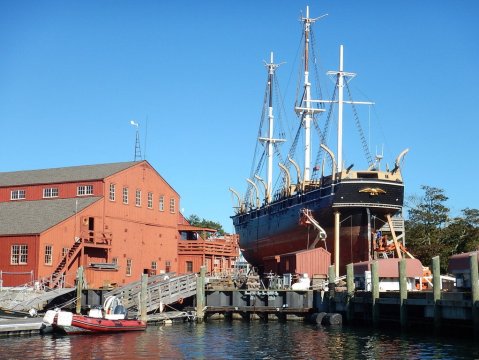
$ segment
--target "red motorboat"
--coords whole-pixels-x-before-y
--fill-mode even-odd
[[[71,334],[102,333],[106,333],[130,331],[137,331],[146,330],[147,322],[136,319],[126,319],[126,311],[117,297],[110,297],[106,299],[103,309],[91,309],[88,315],[80,315],[65,311],[59,310],[48,310],[43,319],[46,326],[51,325],[53,331],[62,333]]]

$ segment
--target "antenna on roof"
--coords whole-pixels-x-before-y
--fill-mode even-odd
[[[139,124],[136,122],[132,120],[131,119],[130,124],[135,127],[136,127],[136,137],[135,144],[134,161],[142,160],[141,159],[141,150],[140,145],[139,128]]]

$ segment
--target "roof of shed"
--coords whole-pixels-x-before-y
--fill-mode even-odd
[[[24,201],[0,202],[0,235],[14,235],[39,234],[55,225],[79,212],[100,199],[102,197],[86,197],[82,198],[55,199],[32,201]]]
[[[40,184],[58,183],[104,179],[105,178],[135,165],[142,161],[131,162],[124,162],[104,164],[76,166],[59,168],[8,172],[0,172],[0,187],[5,186],[14,186]]]

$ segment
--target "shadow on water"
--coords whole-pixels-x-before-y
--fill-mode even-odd
[[[472,339],[445,336],[435,337],[427,333],[401,333],[396,327],[376,329],[364,327],[321,327],[298,322],[289,322],[285,323],[273,322],[266,323],[254,322],[249,323],[238,321],[228,322],[218,321],[205,324],[181,323],[170,326],[149,327],[145,332],[136,332],[117,334],[62,336],[54,336],[50,335],[0,338],[0,359],[99,359],[284,359],[464,359],[479,358],[479,348]]]

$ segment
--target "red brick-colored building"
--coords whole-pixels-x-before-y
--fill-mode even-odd
[[[215,229],[210,229],[193,226],[187,223],[181,222],[178,226],[179,235],[178,246],[178,269],[179,273],[199,272],[201,265],[206,265],[206,272],[213,275],[227,274],[231,272],[239,255],[238,235],[217,235]]]
[[[73,285],[78,267],[83,265],[89,288],[94,288],[109,284],[121,285],[140,278],[141,273],[178,272],[178,223],[180,196],[147,161],[141,161],[37,170],[0,173],[0,280],[3,286],[14,286],[42,278],[50,286]]]

